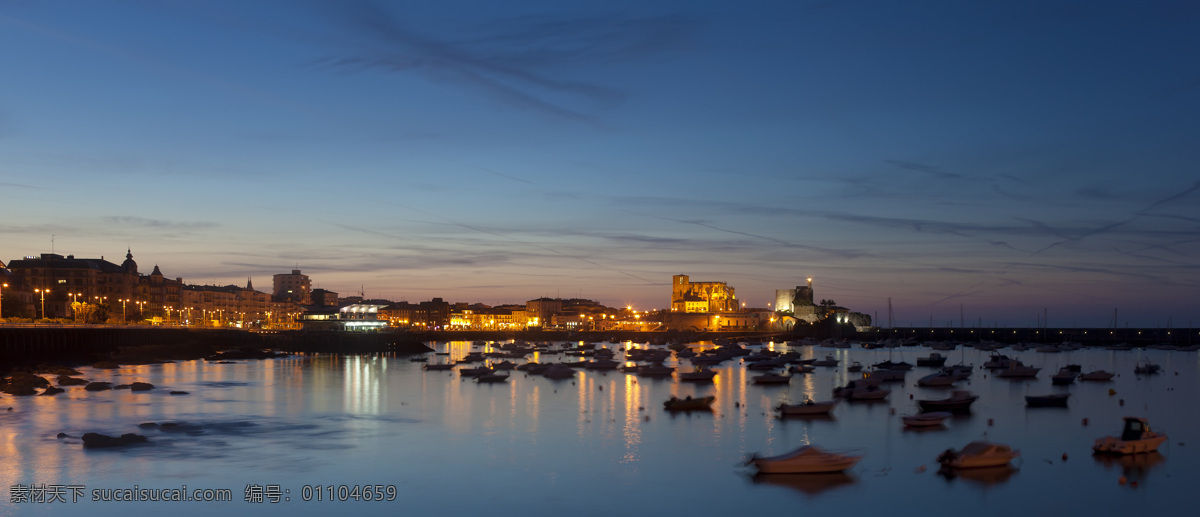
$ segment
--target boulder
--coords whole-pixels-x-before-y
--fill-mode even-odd
[[[124,434],[119,437],[114,437],[96,433],[87,433],[82,436],[83,444],[85,448],[98,448],[117,447],[148,442],[146,436],[131,433]]]
[[[119,384],[111,387],[114,390],[124,390],[129,389],[132,387],[128,384]]]
[[[185,391],[170,391],[169,394],[172,395],[189,395],[189,392]]]
[[[133,382],[130,386],[131,391],[148,391],[154,389],[155,386],[153,384],[144,382]]]
[[[0,389],[0,391],[13,395],[33,395],[37,393],[36,389],[49,386],[49,381],[42,377],[23,372],[19,372],[13,374],[8,380]]]
[[[57,379],[57,385],[62,386],[85,385],[89,383],[87,380],[66,375],[60,375]]]
[[[87,384],[84,389],[88,391],[103,391],[112,389],[111,383],[107,382],[102,382],[98,381],[96,382],[92,382]]]
[[[47,386],[41,395],[54,395],[65,392],[66,390],[58,387],[52,386]]]

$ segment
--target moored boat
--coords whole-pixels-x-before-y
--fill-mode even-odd
[[[1067,385],[1073,383],[1079,374],[1079,371],[1069,366],[1061,367],[1059,371],[1052,376],[1052,384],[1057,385]]]
[[[664,409],[670,411],[694,411],[698,410],[705,411],[711,411],[711,406],[716,397],[710,396],[694,398],[691,395],[684,398],[678,398],[674,396],[664,402]]]
[[[1030,407],[1066,407],[1069,395],[1065,393],[1063,394],[1031,395],[1025,395],[1026,406]]]
[[[1025,365],[1019,361],[1014,360],[1007,368],[1000,369],[994,376],[1001,378],[1033,378],[1037,376],[1040,368]]]
[[[1098,382],[1110,381],[1116,374],[1102,370],[1097,370],[1091,372],[1085,373],[1079,376],[1079,380],[1084,381],[1100,381]]]
[[[698,382],[712,382],[717,374],[716,371],[706,368],[697,367],[693,372],[682,372],[678,374],[679,381]]]
[[[754,465],[760,473],[771,474],[808,474],[838,472],[851,468],[861,460],[862,456],[845,454],[825,451],[811,445],[806,445],[788,453],[769,457],[758,457],[754,455],[747,461],[745,465]]]
[[[834,408],[838,404],[837,400],[818,402],[808,399],[803,402],[798,404],[780,404],[777,408],[782,416],[800,416],[823,415],[828,415]]]
[[[917,366],[935,367],[939,367],[943,366],[947,358],[944,356],[936,352],[932,352],[929,356],[917,358]]]
[[[790,383],[791,377],[788,375],[769,373],[753,377],[752,380],[753,384],[759,385],[776,384],[786,384]]]
[[[1138,375],[1155,375],[1161,372],[1161,366],[1147,362],[1148,363],[1138,364],[1135,368],[1134,373]]]
[[[943,411],[956,412],[969,412],[971,404],[978,399],[978,396],[974,395],[969,391],[963,390],[954,390],[948,398],[937,400],[917,400],[918,405],[923,412]]]
[[[968,443],[960,450],[949,449],[938,455],[937,460],[943,467],[958,469],[995,467],[1008,464],[1011,460],[1020,455],[1019,451],[1013,450],[1009,445],[979,441]]]
[[[923,387],[945,387],[953,385],[958,380],[951,374],[943,372],[937,372],[918,379],[917,384]]]
[[[941,411],[922,413],[915,415],[901,417],[905,427],[916,428],[924,428],[941,426],[946,419],[953,415],[949,412]]]
[[[1143,418],[1130,416],[1124,418],[1124,427],[1120,437],[1108,436],[1096,439],[1093,447],[1094,453],[1121,454],[1137,454],[1154,452],[1168,437],[1164,434],[1155,432],[1150,427],[1147,420]]]

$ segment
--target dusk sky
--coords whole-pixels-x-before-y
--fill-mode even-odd
[[[299,268],[320,288],[389,300],[516,303],[543,296],[582,297],[643,310],[668,306],[672,274],[729,283],[748,306],[766,307],[776,291],[814,280],[816,295],[887,322],[890,297],[897,326],[958,323],[1031,327],[1045,311],[1050,326],[1110,326],[1116,308],[1119,326],[1200,326],[1200,4],[1193,2],[1018,1],[542,2],[78,1],[0,0],[0,262],[53,251],[120,262],[130,247],[144,274],[158,264],[165,275],[196,284],[245,284],[269,291],[272,275]]]

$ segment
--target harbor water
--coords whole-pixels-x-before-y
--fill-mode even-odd
[[[228,512],[310,516],[345,511],[361,515],[708,515],[789,512],[957,515],[968,509],[973,515],[1127,515],[1151,512],[1191,512],[1196,468],[1200,463],[1200,353],[1183,351],[1083,349],[1058,353],[998,351],[1043,369],[1034,380],[1002,379],[979,367],[993,353],[964,347],[942,353],[953,363],[975,364],[971,378],[955,387],[980,395],[969,414],[954,416],[943,427],[921,431],[905,430],[900,417],[918,412],[915,400],[947,398],[949,389],[916,387],[916,380],[935,369],[916,366],[883,402],[841,402],[829,418],[780,418],[773,409],[781,403],[831,399],[832,389],[862,375],[845,370],[851,362],[917,361],[929,348],[847,349],[767,344],[753,350],[797,351],[809,359],[830,356],[840,361],[776,386],[752,385],[753,373],[739,359],[719,363],[713,384],[699,384],[580,369],[573,379],[553,380],[515,370],[506,382],[482,385],[453,371],[428,371],[405,356],[320,354],[224,364],[202,360],[106,369],[80,368],[83,379],[119,383],[150,382],[157,388],[142,393],[125,390],[90,392],[75,386],[56,396],[0,396],[0,515],[50,515],[79,511],[93,516],[166,511],[175,516]],[[743,464],[749,454],[775,455],[807,444],[864,454],[863,460],[846,474],[757,476]],[[1021,452],[1012,469],[938,474],[937,455],[977,440],[1005,443]],[[1126,457],[1094,457],[1090,447],[1096,438],[1119,433],[1125,416],[1140,416],[1169,437],[1157,454]],[[186,486],[186,490],[228,490],[230,501],[109,501],[122,490],[137,488],[144,498]],[[1053,387],[1050,376],[1067,363],[1119,374],[1110,382],[1081,382]],[[145,435],[147,443],[114,448],[84,449],[80,436],[89,432]],[[716,396],[712,412],[669,413],[662,406],[670,396]],[[464,341],[431,345],[444,355],[426,354],[430,363],[455,360],[480,349]],[[1024,396],[1070,392],[1066,408],[1027,408]],[[1135,376],[1135,366],[1148,361],[1163,366],[1159,375]],[[582,358],[543,354],[530,360],[564,362]],[[690,372],[687,359],[665,363]],[[629,342],[600,344],[611,349],[629,348]],[[58,494],[51,503],[39,489]]]

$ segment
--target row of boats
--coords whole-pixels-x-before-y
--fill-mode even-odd
[[[761,457],[754,453],[744,464],[748,466],[753,465],[760,474],[821,474],[845,471],[857,465],[864,455],[848,451],[827,451],[810,444],[781,455]],[[948,470],[985,468],[1009,466],[1011,461],[1021,455],[1019,451],[1006,444],[983,441],[974,441],[959,449],[946,449],[935,458],[942,468]],[[1168,437],[1164,434],[1153,432],[1145,418],[1131,416],[1124,419],[1124,427],[1120,436],[1106,436],[1095,440],[1092,448],[1094,453],[1123,455],[1144,454],[1155,452]]]

